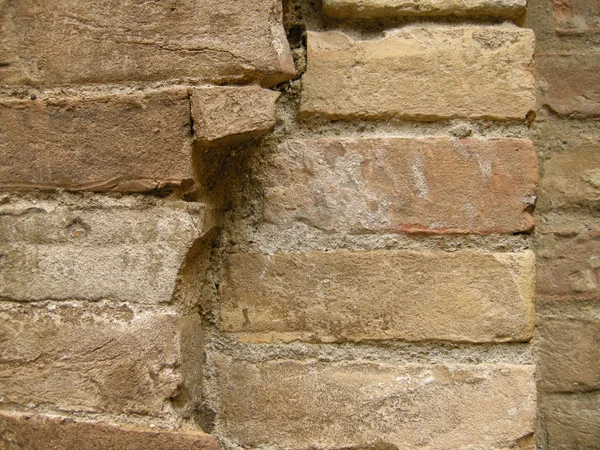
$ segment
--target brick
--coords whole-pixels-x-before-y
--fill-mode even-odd
[[[97,304],[1,304],[0,339],[3,344],[0,354],[0,390],[4,404],[33,408],[38,406],[49,407],[63,411],[123,413],[157,416],[173,415],[173,401],[183,399],[185,403],[199,403],[200,387],[193,384],[203,370],[199,359],[185,350],[199,351],[202,345],[199,315],[179,317],[172,313],[137,312],[124,304],[112,306],[102,302]]]
[[[304,75],[300,117],[318,115],[333,119],[379,119],[402,118],[430,120],[458,117],[507,120],[525,120],[527,113],[536,108],[532,62],[534,35],[532,31],[508,26],[453,26],[419,25],[388,31],[381,39],[359,41],[340,31],[307,33],[308,54],[307,71]]]
[[[218,364],[221,375],[221,427],[225,436],[243,446],[306,449],[347,448],[421,448],[425,450],[447,448],[519,448],[523,440],[531,440],[535,415],[535,388],[533,378],[534,366],[488,365],[422,365],[412,364],[400,366],[371,362],[345,362],[329,363],[283,360],[252,363],[222,357]]]
[[[584,394],[555,394],[547,397],[541,395],[539,413],[541,417],[541,430],[540,435],[547,443],[547,448],[554,450],[600,450],[600,395],[596,392]]]
[[[51,3],[19,2],[3,2],[0,26],[3,45],[0,55],[2,85],[64,85],[74,83],[102,83],[127,81],[192,80],[239,83],[257,81],[267,85],[273,85],[292,77],[294,73],[293,61],[282,23],[281,2],[277,0],[257,0],[250,4],[234,0],[171,0],[163,2],[124,2],[120,0],[80,1],[58,0]],[[24,34],[17,30],[28,30]]]
[[[555,23],[553,28],[560,34],[580,34],[600,32],[600,4],[594,0],[552,0]]]
[[[205,144],[230,144],[261,136],[271,131],[274,127],[276,122],[275,111],[275,102],[281,93],[254,86],[246,87],[220,87],[196,88],[192,91],[191,104],[195,136],[198,141]]]
[[[44,450],[51,449],[64,450],[68,449],[89,450],[162,450],[166,448],[174,450],[219,450],[219,446],[215,439],[209,435],[199,432],[177,430],[173,431],[144,428],[134,428],[130,426],[119,426],[102,423],[82,422],[58,418],[20,415],[3,413],[0,417],[0,445],[7,450]]]
[[[573,114],[596,117],[600,115],[600,57],[599,53],[583,54],[540,54],[536,55],[536,70],[539,78],[540,94],[540,103],[561,115],[569,116]]]
[[[411,341],[428,340],[482,342],[526,341],[532,338],[534,321],[533,302],[535,260],[532,252],[514,253],[481,253],[472,251],[444,252],[388,251],[349,251],[339,250],[280,253],[272,255],[256,254],[231,254],[225,266],[221,286],[221,331],[243,333],[241,339],[254,342],[301,340],[315,342],[331,342],[392,339]]]
[[[536,306],[537,312],[536,354],[540,378],[539,385],[542,390],[549,392],[571,392],[595,390],[600,390],[600,305],[596,300],[590,301],[575,301],[541,302]]]
[[[509,233],[531,231],[534,222],[531,214],[537,191],[537,157],[530,141],[522,139],[460,140],[445,138],[366,138],[362,139],[336,139],[296,140],[280,145],[264,175],[265,197],[264,217],[266,221],[284,226],[299,222],[331,232],[363,233],[367,232],[422,233]]]
[[[562,152],[552,153],[543,163],[543,176],[540,181],[540,209],[545,211],[557,208],[571,207],[576,205],[583,206],[593,206],[599,204],[600,200],[600,142],[591,141]]]
[[[538,260],[537,273],[537,295],[540,300],[555,300],[581,298],[598,298],[600,294],[600,288],[598,281],[600,274],[600,219],[587,216],[584,226],[568,221],[561,220],[562,216],[547,215],[540,222],[540,230],[536,234],[534,243]],[[580,216],[575,216],[573,221],[578,221]]]
[[[328,16],[344,19],[358,18],[365,19],[413,16],[439,16],[444,15],[467,16],[491,16],[507,18],[518,18],[525,12],[526,2],[522,0],[474,0],[467,2],[455,0],[423,0],[418,3],[412,3],[401,0],[324,0],[323,9]]]
[[[86,98],[57,97],[40,100],[0,100],[0,136],[0,189],[66,188],[73,190],[111,191],[150,191],[166,187],[173,187],[185,190],[191,189],[194,183],[191,130],[188,93],[186,88],[133,94],[95,96]]]
[[[93,201],[69,204],[58,200],[19,200],[3,202],[0,211],[0,299],[22,302],[49,300],[84,300],[88,301],[109,300],[151,304],[171,304],[178,281],[179,271],[190,248],[211,226],[203,205],[177,201],[155,202],[155,207],[143,200],[99,198]]]

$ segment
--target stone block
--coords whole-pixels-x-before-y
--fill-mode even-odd
[[[414,25],[386,32],[382,38],[371,40],[357,40],[341,31],[309,32],[307,40],[308,52],[307,70],[302,79],[301,118],[317,115],[332,119],[386,119],[397,118],[424,120],[437,120],[461,117],[477,119],[517,120],[525,121],[528,113],[536,108],[532,57],[534,49],[534,35],[532,31],[511,26],[460,26]]]
[[[532,212],[537,192],[537,157],[530,141],[522,139],[467,139],[461,140],[445,138],[364,138],[348,139],[293,140],[280,145],[264,175],[265,197],[264,217],[267,222],[284,225],[300,222],[330,232],[365,233],[511,233],[529,231],[533,228]]]
[[[76,83],[107,83],[128,81],[193,80],[240,83],[257,81],[265,85],[273,85],[291,78],[294,74],[294,65],[282,22],[281,2],[277,0],[256,0],[251,3],[235,0],[171,0],[158,2],[109,0],[86,1],[56,0],[52,2],[3,2],[1,7],[0,38],[3,44],[0,54],[0,85],[66,85]]]
[[[221,287],[221,329],[226,332],[240,333],[243,340],[254,342],[287,341],[333,342],[395,339],[409,341],[500,342],[527,341],[532,337],[534,322],[533,299],[535,276],[535,260],[533,252],[513,253],[487,253],[472,251],[459,251],[451,253],[428,251],[354,251],[337,250],[263,254],[231,254],[225,265]]]
[[[225,436],[242,446],[256,447],[307,449],[356,448],[364,449],[377,448],[419,448],[424,450],[470,448],[487,449],[532,448],[535,416],[534,366],[488,365],[408,365],[402,366],[362,361],[329,363],[282,360],[252,363],[222,357],[220,362],[222,415],[219,426]]]

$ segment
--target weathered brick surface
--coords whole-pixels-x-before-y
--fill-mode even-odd
[[[532,252],[487,254],[471,251],[454,252],[374,251],[355,252],[343,251],[284,252],[274,255],[252,254],[231,254],[225,268],[221,288],[221,327],[223,331],[245,333],[244,339],[257,342],[276,340],[300,340],[334,342],[373,339],[399,339],[411,341],[439,340],[479,342],[527,341],[533,336],[533,300],[535,259]]]
[[[223,357],[220,362],[222,415],[220,426],[226,435],[242,445],[303,449],[348,448],[421,448],[425,450],[472,447],[489,449],[512,448],[531,448],[531,436],[535,414],[535,388],[533,378],[534,366],[486,365],[415,365],[397,366],[367,362],[320,363],[283,360],[260,363],[250,363]]]
[[[532,31],[508,26],[462,26],[448,27],[432,26],[410,26],[387,32],[382,39],[359,41],[340,31],[308,33],[308,69],[303,78],[301,114],[304,118],[316,114],[332,119],[388,119],[394,117],[417,119],[443,119],[455,117],[525,120],[527,112],[536,108],[532,62],[534,36]]]
[[[595,390],[600,390],[600,304],[594,301],[585,301],[540,302],[537,306],[537,319],[536,352],[540,378],[539,385],[544,391],[555,392],[569,392]]]
[[[328,139],[291,141],[281,145],[265,175],[265,220],[280,225],[289,224],[298,221],[329,231],[357,233],[372,232],[461,233],[512,233],[532,230],[533,224],[531,212],[536,197],[537,179],[537,157],[530,141],[521,139],[476,139],[454,140],[447,138],[372,138],[368,139]]]
[[[536,54],[536,70],[539,78],[540,104],[548,107],[557,113],[566,116],[574,114],[593,116],[600,116],[600,53],[582,54],[558,53]]]
[[[147,191],[170,186],[190,189],[193,185],[191,131],[188,92],[185,88],[132,94],[97,96],[81,99],[59,97],[40,100],[0,100],[0,189],[31,188],[62,188],[99,191]]]
[[[600,266],[600,219],[591,217],[586,218],[583,226],[567,221],[561,216],[547,215],[540,220],[540,228],[535,240],[535,245],[538,262],[537,267],[537,293],[539,299],[595,298],[600,296],[600,288],[598,281]],[[574,222],[578,222],[581,218],[576,216]]]
[[[85,411],[158,415],[168,414],[172,410],[169,405],[172,398],[185,392],[189,401],[198,401],[200,394],[198,383],[202,372],[200,355],[193,354],[202,346],[199,316],[178,317],[173,314],[137,312],[125,305],[111,307],[104,303],[87,305],[81,303],[20,305],[2,303],[0,307],[0,340],[3,344],[0,350],[0,389],[4,405],[38,406],[43,405],[66,411]]]
[[[7,85],[23,84],[42,85],[128,81],[133,80],[149,81],[168,79],[192,79],[236,82],[257,80],[267,84],[275,84],[291,77],[294,71],[293,62],[281,20],[281,3],[276,0],[256,0],[251,3],[234,0],[189,0],[158,2],[124,2],[120,0],[103,0],[92,2],[64,0],[58,0],[51,2],[2,2],[0,40],[4,43],[0,52],[0,84]]]
[[[557,394],[540,397],[539,413],[544,425],[543,434],[540,435],[540,440],[545,447],[552,450],[600,450],[600,396],[598,392],[582,394]]]
[[[552,0],[555,23],[554,28],[560,34],[579,34],[600,32],[600,4],[595,0]]]
[[[560,153],[553,153],[543,163],[543,177],[540,181],[540,210],[577,206],[594,206],[600,203],[600,141],[590,141]]]
[[[275,112],[275,102],[280,94],[277,92],[253,86],[251,87],[220,87],[196,88],[192,91],[191,102],[191,110],[194,123],[194,131],[196,139],[202,143],[209,144],[229,144],[264,135],[273,129],[276,123]]]
[[[414,3],[401,0],[324,0],[323,7],[326,14],[330,16],[344,19],[353,18],[381,18],[409,16],[432,16],[445,15],[468,16],[480,16],[484,15],[511,18],[516,18],[524,13],[526,5],[525,0],[473,0],[466,2],[455,0],[427,0]]]
[[[203,433],[179,430],[167,431],[145,428],[134,428],[126,426],[118,426],[101,423],[84,422],[36,416],[28,417],[23,415],[5,414],[0,414],[0,446],[7,450],[46,450],[50,449],[63,450],[75,449],[80,450],[161,450],[167,449],[178,450],[219,450],[219,445],[211,436]]]
[[[101,198],[93,201],[69,205],[58,200],[20,201],[4,201],[0,209],[0,298],[15,301],[62,300],[84,300],[95,301],[103,299],[141,303],[170,303],[177,283],[179,270],[187,253],[196,239],[200,238],[210,225],[203,205],[176,201],[158,203],[154,206],[142,200]]]

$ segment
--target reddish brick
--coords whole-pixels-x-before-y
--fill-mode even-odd
[[[589,116],[600,116],[600,53],[592,53],[588,54],[536,54],[536,68],[538,73],[540,90],[540,102],[557,113],[563,115],[579,114]]]
[[[84,422],[65,419],[35,416],[31,417],[17,414],[0,413],[0,447],[7,450],[135,450],[143,449],[148,450],[219,450],[219,446],[215,439],[208,435],[200,432],[184,431],[172,431],[143,428],[134,428],[130,426],[118,426],[96,422]]]
[[[600,32],[600,2],[597,0],[552,0],[555,21],[554,28],[560,34],[579,34],[596,32]]]
[[[299,221],[321,229],[354,233],[373,232],[463,233],[508,233],[528,231],[534,226],[531,211],[536,198],[537,178],[537,158],[530,141],[518,139],[481,139],[454,140],[447,138],[373,138],[369,139],[331,139],[290,141],[281,146],[265,175],[265,221],[285,225]]]
[[[53,188],[58,187],[76,190],[111,191],[148,191],[171,186],[188,189],[193,186],[191,131],[188,91],[182,89],[131,94],[96,96],[80,99],[63,97],[40,100],[0,100],[0,189],[31,188]]]

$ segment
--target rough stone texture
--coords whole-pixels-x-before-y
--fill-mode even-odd
[[[178,273],[186,255],[194,243],[211,226],[203,205],[176,201],[158,202],[154,207],[140,199],[113,199],[104,197],[95,202],[72,204],[56,200],[29,201],[25,200],[4,201],[0,207],[0,299],[15,301],[68,300],[81,300],[96,301],[104,299],[140,303],[170,303],[178,280]]]
[[[495,119],[525,120],[528,112],[535,109],[535,95],[532,62],[534,35],[532,31],[509,26],[410,26],[386,32],[380,40],[358,41],[340,31],[308,32],[308,69],[303,78],[301,109],[302,118],[316,114],[332,119],[388,119],[394,117],[429,120],[457,117]]]
[[[559,302],[541,302],[537,307],[536,352],[540,380],[539,385],[544,391],[553,392],[572,392],[579,391],[600,390],[600,304],[596,301],[561,301]]]
[[[526,0],[471,0],[467,2],[460,0],[422,0],[417,3],[406,0],[324,0],[323,7],[326,14],[330,16],[344,19],[355,18],[381,18],[411,16],[435,16],[444,15],[467,16],[492,16],[510,18],[517,18],[524,14],[526,5]]]
[[[555,112],[563,116],[576,115],[583,115],[596,117],[600,115],[600,53],[581,54],[571,53],[545,53],[536,55],[536,69],[539,79],[540,105],[548,107]]]
[[[0,7],[0,40],[3,44],[0,54],[0,85],[62,85],[72,83],[84,83],[181,79],[246,82],[256,80],[268,85],[276,84],[293,76],[294,66],[281,19],[281,3],[277,0],[257,0],[252,2],[232,0],[172,0],[161,2],[102,0],[93,2],[61,0],[51,2],[3,1]]]
[[[0,447],[6,450],[67,450],[71,449],[84,450],[163,450],[167,448],[174,450],[219,450],[219,445],[211,436],[203,433],[187,431],[167,431],[144,428],[133,428],[125,426],[116,426],[102,423],[78,422],[56,418],[42,418],[38,416],[28,417],[23,415],[5,414],[0,414]]]
[[[544,424],[544,428],[540,436],[542,448],[552,450],[600,450],[600,396],[598,392],[582,394],[556,394],[540,397],[539,413]]]
[[[41,100],[0,100],[0,189],[39,188],[66,188],[76,190],[111,191],[149,191],[165,187],[189,189],[194,185],[188,91],[184,88],[131,94],[96,96],[85,98],[58,97]]]
[[[563,152],[554,152],[543,163],[543,171],[544,175],[540,182],[540,210],[544,210],[576,206],[592,206],[600,204],[600,141],[592,141]]]
[[[585,221],[576,215],[571,222],[560,215],[546,215],[540,222],[540,228],[535,239],[535,246],[538,263],[537,268],[537,295],[540,300],[551,299],[557,300],[575,298],[600,298],[600,286],[598,282],[600,274],[600,218],[587,217]]]
[[[453,252],[374,251],[364,252],[335,251],[329,252],[312,251],[274,254],[231,254],[225,267],[221,287],[221,327],[223,331],[248,333],[246,340],[258,342],[274,340],[301,340],[331,342],[372,339],[400,339],[410,341],[439,340],[481,342],[527,341],[532,337],[534,321],[533,300],[535,259],[532,252],[487,254],[470,251]]]
[[[201,143],[210,144],[230,144],[261,136],[271,131],[274,127],[276,122],[275,113],[275,102],[281,93],[254,86],[248,87],[219,87],[197,88],[192,91],[191,104],[191,110],[194,123],[194,131],[196,139]]]
[[[223,418],[220,426],[231,439],[243,445],[303,449],[350,448],[419,448],[426,450],[457,448],[499,449],[516,448],[530,448],[535,414],[535,387],[533,379],[534,366],[488,365],[414,365],[397,366],[367,362],[320,363],[283,360],[253,364],[222,357],[219,364]]]
[[[580,34],[598,32],[600,31],[600,3],[596,0],[552,0],[555,23],[553,28],[560,34]]]
[[[202,378],[201,353],[195,354],[202,345],[199,315],[180,317],[169,313],[136,312],[125,304],[110,306],[104,302],[90,305],[75,302],[63,304],[0,304],[0,340],[3,344],[0,353],[0,390],[4,406],[50,407],[64,411],[88,411],[160,416],[171,414],[179,395],[191,402],[199,402],[200,387],[193,385]]]
[[[537,188],[537,157],[530,140],[502,139],[484,140],[476,139],[454,140],[446,138],[373,138],[369,139],[330,139],[291,141],[280,146],[265,176],[265,220],[280,225],[299,221],[327,231],[358,233],[371,232],[464,233],[508,233],[528,231],[533,228],[532,208],[535,201]]]

